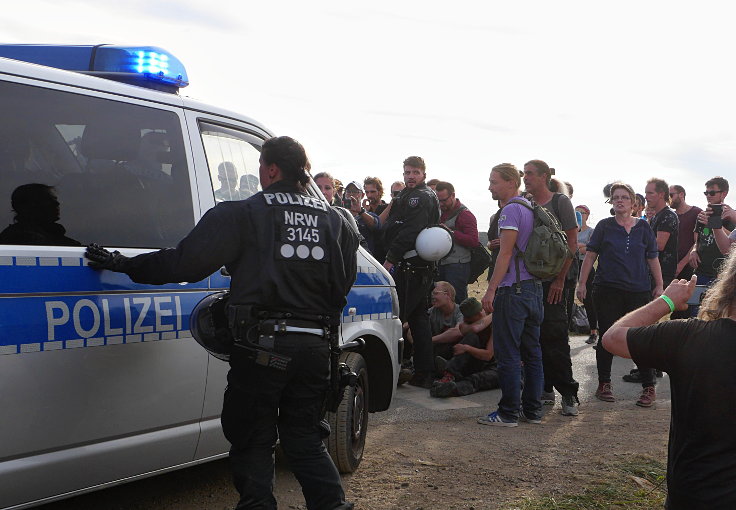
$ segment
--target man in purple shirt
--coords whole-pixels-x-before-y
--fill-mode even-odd
[[[542,408],[541,395],[544,379],[541,348],[539,341],[540,328],[543,318],[542,283],[529,273],[518,250],[525,250],[533,228],[533,212],[515,201],[527,201],[519,196],[521,180],[519,171],[513,164],[505,163],[494,167],[491,172],[489,189],[494,200],[500,200],[501,209],[498,222],[500,246],[493,273],[489,281],[488,289],[482,300],[483,307],[487,313],[493,312],[493,346],[498,365],[498,375],[502,396],[497,410],[477,419],[480,424],[510,427],[516,427],[519,420],[531,423],[541,423]],[[524,364],[524,382],[520,408],[521,377],[520,370],[522,360]]]

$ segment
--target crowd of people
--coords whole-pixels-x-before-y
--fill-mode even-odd
[[[344,184],[327,173],[316,174],[314,180],[330,203],[354,217],[364,245],[396,278],[407,342],[400,382],[429,389],[432,396],[443,397],[468,394],[468,388],[457,383],[476,373],[484,374],[471,391],[501,387],[503,395],[498,410],[480,420],[484,423],[514,425],[521,419],[539,421],[543,404],[555,404],[555,392],[560,393],[563,416],[578,415],[578,382],[574,379],[569,344],[573,303],[576,295],[587,316],[590,334],[586,342],[595,346],[599,384],[594,396],[606,402],[616,401],[611,378],[612,354],[602,346],[601,338],[616,320],[656,298],[673,279],[688,279],[695,273],[699,287],[711,285],[735,238],[736,212],[723,202],[728,193],[728,180],[717,176],[705,182],[706,209],[686,203],[686,189],[657,178],[648,179],[638,194],[631,185],[620,182],[608,184],[602,192],[611,204],[611,216],[593,225],[589,225],[590,209],[586,204],[572,205],[573,185],[554,176],[556,171],[540,159],[527,162],[521,170],[510,164],[497,165],[491,172],[489,190],[500,207],[490,220],[487,246],[494,258],[482,304],[468,297],[471,251],[479,243],[477,218],[457,197],[453,183],[427,178],[426,166],[421,157],[412,156],[404,161],[404,179],[391,184],[389,201],[385,201],[383,182],[375,176]],[[565,234],[571,256],[556,276],[540,280],[527,271],[522,255],[530,236],[535,214],[515,201],[543,207]],[[440,223],[452,233],[452,251],[436,263],[424,261],[412,250],[417,235],[423,228]],[[656,383],[662,372],[652,367],[637,366],[623,380],[643,385],[637,406],[651,407],[656,399]],[[457,369],[453,360],[459,356],[474,358],[469,368]],[[672,318],[696,316],[698,306],[692,305],[688,311],[674,310]],[[482,317],[470,312],[478,305],[483,309]],[[468,340],[468,328],[473,328],[475,338]]]
[[[594,396],[605,402],[616,401],[611,380],[613,355],[632,358],[638,366],[623,378],[643,386],[635,405],[646,408],[655,405],[657,378],[664,369],[671,378],[672,412],[668,465],[668,508],[732,508],[736,501],[736,446],[731,431],[736,422],[736,406],[719,389],[734,390],[729,361],[736,361],[733,339],[736,314],[736,256],[728,257],[736,237],[736,212],[725,203],[730,183],[721,176],[705,182],[705,209],[686,203],[686,189],[654,177],[643,185],[643,196],[625,182],[608,183],[602,191],[612,206],[609,217],[589,225],[590,208],[584,204],[573,207],[571,185],[554,177],[555,170],[541,160],[530,160],[520,170],[509,162],[492,167],[489,190],[500,207],[490,220],[488,248],[493,255],[488,274],[488,287],[481,301],[467,297],[469,250],[477,241],[477,219],[457,198],[452,183],[426,180],[425,161],[415,156],[404,160],[404,186],[388,203],[383,202],[380,181],[369,177],[362,188],[356,181],[347,206],[359,220],[369,215],[373,221],[364,225],[373,240],[374,254],[394,276],[409,347],[404,351],[414,362],[402,370],[401,382],[429,389],[431,397],[459,396],[499,387],[502,393],[496,409],[476,420],[481,424],[515,428],[521,422],[540,424],[544,404],[554,404],[556,390],[561,396],[561,415],[578,416],[578,384],[573,375],[569,341],[574,295],[583,304],[591,331],[586,343],[594,344],[599,383]],[[547,228],[564,233],[569,253],[558,271],[543,278],[526,262],[526,252],[543,219]],[[422,260],[412,247],[421,229],[439,223],[449,229],[455,244],[450,254],[436,263]],[[696,284],[705,291],[697,302]]]

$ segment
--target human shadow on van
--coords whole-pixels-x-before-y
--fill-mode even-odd
[[[11,196],[11,206],[15,213],[14,222],[0,233],[0,244],[66,246],[81,246],[80,242],[66,236],[66,229],[58,221],[60,217],[60,204],[53,186],[37,183],[30,183],[16,187]]]

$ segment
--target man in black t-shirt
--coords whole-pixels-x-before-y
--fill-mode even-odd
[[[645,190],[647,205],[654,209],[655,215],[650,224],[657,239],[658,256],[662,272],[663,282],[666,286],[675,278],[678,260],[677,255],[679,236],[679,220],[676,212],[668,207],[669,201],[669,186],[663,179],[653,178],[648,181]]]
[[[676,281],[669,285],[661,297],[628,314],[614,324],[603,337],[603,347],[615,355],[631,358],[639,364],[656,367],[667,372],[670,376],[672,412],[669,440],[667,476],[668,494],[667,509],[672,510],[731,510],[736,506],[736,401],[730,397],[736,393],[736,379],[732,374],[736,361],[736,296],[726,288],[736,276],[736,256],[730,256],[722,270],[722,276],[709,292],[701,305],[698,319],[656,322],[674,309],[685,310],[695,287],[696,279]]]

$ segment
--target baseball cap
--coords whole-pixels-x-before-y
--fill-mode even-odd
[[[346,191],[349,187],[354,186],[358,191],[362,192],[364,191],[362,186],[359,182],[355,181],[352,181],[345,186]]]

